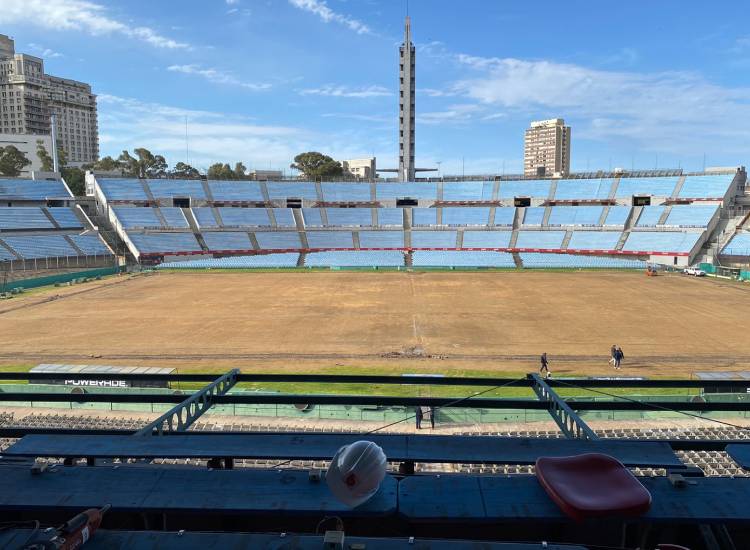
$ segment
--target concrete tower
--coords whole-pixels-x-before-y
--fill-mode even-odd
[[[411,38],[410,19],[407,15],[405,22],[404,40],[400,48],[400,67],[399,71],[400,83],[399,114],[399,181],[414,181],[415,177],[415,48]]]

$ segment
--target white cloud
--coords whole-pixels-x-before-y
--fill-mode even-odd
[[[446,110],[442,111],[426,112],[421,114],[417,111],[417,123],[435,125],[449,123],[464,123],[473,119],[475,114],[483,110],[483,107],[475,104],[459,104],[448,106]]]
[[[543,61],[531,61],[509,58],[487,58],[464,55],[457,55],[458,64],[475,74],[453,83],[449,89],[488,107],[497,106],[533,117],[559,116],[576,121],[575,136],[601,140],[624,138],[634,141],[642,148],[684,154],[718,150],[745,151],[750,144],[746,126],[750,117],[749,90],[744,88],[729,88],[715,85],[696,73],[686,72],[645,73],[596,70],[577,65]]]
[[[299,92],[302,95],[313,95],[331,97],[354,98],[367,98],[393,96],[393,92],[382,86],[373,85],[364,87],[356,88],[345,86],[338,86],[329,84],[318,88],[304,89]]]
[[[57,52],[38,44],[32,43],[28,44],[29,51],[43,59],[56,58],[63,57],[63,54]]]
[[[215,162],[234,162],[241,160],[249,166],[267,167],[269,162],[278,169],[287,167],[293,157],[301,151],[310,150],[315,144],[315,136],[303,129],[291,127],[257,124],[253,120],[234,115],[200,110],[187,109],[104,94],[98,96],[100,126],[103,130],[100,140],[103,155],[118,155],[124,149],[131,150],[136,147],[145,147],[156,153],[163,154],[171,165],[185,160],[185,118],[188,122],[190,161],[195,167],[204,168]]]
[[[226,0],[226,4],[229,5],[235,5],[239,3],[239,0]]]
[[[325,0],[289,0],[290,4],[299,9],[317,15],[324,23],[334,22],[345,26],[358,34],[372,34],[371,30],[367,25],[360,21],[334,11],[326,4]]]
[[[198,76],[215,83],[237,86],[254,91],[261,91],[271,89],[271,84],[267,83],[247,82],[240,80],[234,76],[214,68],[202,68],[200,65],[190,64],[188,65],[172,65],[166,68],[169,71]]]
[[[2,0],[2,7],[0,11],[0,24],[11,24],[32,25],[56,31],[61,30],[82,31],[94,36],[118,34],[147,43],[157,48],[172,49],[189,49],[190,45],[165,37],[149,27],[132,25],[118,20],[110,16],[104,6],[85,0]]]

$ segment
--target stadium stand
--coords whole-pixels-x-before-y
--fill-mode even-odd
[[[609,195],[613,181],[612,179],[591,180],[589,181],[583,180],[569,180],[563,179],[556,182],[556,189],[554,197],[555,200],[600,200],[607,199]]]
[[[217,228],[221,226],[215,216],[213,209],[204,207],[202,208],[193,208],[192,210],[198,224],[202,228]]]
[[[332,231],[328,232],[320,231],[308,231],[307,236],[309,247],[313,249],[338,248],[350,249],[354,247],[352,233],[349,231]]]
[[[217,181],[208,181],[208,186],[214,201],[221,202],[263,202],[265,199],[258,183],[257,182],[237,181]]]
[[[175,228],[188,228],[188,223],[181,209],[173,207],[161,207],[160,211],[166,222],[166,227]]]
[[[267,182],[266,185],[270,200],[293,198],[312,200],[317,200],[317,193],[314,185],[308,182],[300,183],[272,182]]]
[[[623,247],[623,251],[636,252],[651,252],[672,255],[681,255],[688,254],[696,244],[701,235],[700,233],[673,232],[648,232],[640,231],[630,233]]]
[[[567,247],[568,250],[615,250],[622,233],[615,231],[574,231],[572,235]]]
[[[732,238],[722,251],[722,254],[732,256],[750,256],[750,232],[743,232],[735,235]]]
[[[553,226],[595,226],[599,225],[599,220],[602,214],[603,208],[596,206],[556,206],[551,208],[551,213],[549,219],[548,225]]]
[[[154,208],[142,208],[121,206],[112,208],[114,214],[121,224],[123,228],[127,229],[136,228],[149,228],[162,227],[162,223],[158,217]]]
[[[128,179],[98,179],[97,182],[104,196],[110,201],[124,201],[128,202],[139,201],[147,201],[148,197],[145,192],[140,180]]]
[[[322,219],[321,212],[325,209],[311,208],[303,208],[302,211],[304,223],[305,227],[323,227],[324,225]]]
[[[394,226],[403,227],[403,209],[399,208],[378,208],[376,211],[378,223],[379,226]]]
[[[665,208],[664,206],[644,206],[636,224],[637,227],[653,227],[657,226]]]
[[[51,215],[57,225],[62,229],[77,229],[84,228],[80,220],[77,216],[74,210],[70,208],[53,207],[47,209],[48,213]]]
[[[129,236],[136,248],[142,253],[156,253],[169,254],[173,252],[199,252],[202,250],[192,233],[135,233],[131,232]]]
[[[494,224],[496,226],[510,227],[513,226],[515,213],[515,208],[508,207],[504,208],[499,207],[495,209]]]
[[[455,207],[446,207],[442,209],[442,224],[449,226],[484,226],[488,225],[490,209],[486,207],[463,208]]]
[[[443,193],[443,202],[474,202],[492,199],[492,182],[470,181],[465,182],[457,182],[444,184]]]
[[[464,231],[462,248],[466,249],[473,248],[508,248],[512,233],[509,231]]]
[[[267,210],[263,208],[241,208],[221,207],[217,209],[225,227],[259,227],[270,226],[271,222]]]
[[[296,232],[288,231],[286,232],[256,232],[255,235],[257,242],[262,249],[274,250],[291,249],[298,249],[302,248],[299,234]]]
[[[0,179],[0,199],[3,201],[46,201],[50,199],[73,199],[72,194],[67,187],[62,181],[38,180],[14,179]]]
[[[550,182],[546,180],[526,180],[522,181],[501,181],[499,189],[499,199],[512,199],[516,197],[530,197],[547,198],[550,190]]]
[[[457,235],[456,231],[423,231],[415,230],[411,232],[411,246],[416,249],[421,248],[456,248],[456,241]]]
[[[516,268],[512,255],[507,253],[482,251],[457,251],[415,251],[413,254],[413,265],[421,267],[491,267]]]
[[[558,231],[519,231],[516,247],[520,249],[539,249],[556,250],[560,249],[566,232]]]
[[[323,182],[321,185],[322,193],[324,202],[333,202],[362,203],[371,202],[371,196],[370,185],[366,183],[343,183]]]
[[[709,223],[718,210],[718,206],[673,205],[667,218],[663,225],[674,227],[707,227]]]
[[[719,199],[724,197],[732,183],[733,175],[725,174],[719,175],[700,175],[686,176],[684,183],[678,195],[679,198],[694,198],[699,199],[714,198]]]
[[[670,197],[672,194],[678,182],[679,178],[674,175],[669,177],[635,177],[621,178],[618,185],[616,195],[617,198],[629,198],[636,195],[643,196]]]
[[[159,265],[156,269],[232,269],[296,267],[298,264],[299,253],[277,253],[275,254],[269,254],[249,256],[238,256],[210,259],[206,259],[171,262],[166,262]],[[142,423],[139,424],[130,429],[136,429],[141,427]]]
[[[437,200],[437,184],[433,183],[376,183],[376,200],[393,200],[402,198],[406,198],[428,200]]]
[[[399,267],[404,266],[404,254],[399,251],[329,251],[325,252],[308,253],[305,257],[305,267]]]
[[[604,226],[624,226],[631,211],[631,207],[621,206],[610,206],[604,222]]]
[[[520,257],[524,268],[582,268],[586,269],[593,268],[618,269],[645,269],[647,263],[637,260],[604,257],[589,255],[555,254],[545,253],[521,253]]]
[[[54,228],[53,223],[45,215],[41,208],[35,207],[12,207],[8,208],[0,208],[0,230],[17,230],[50,229]]]
[[[204,232],[203,237],[208,249],[213,251],[220,250],[251,250],[253,247],[251,242],[247,233],[239,232]]]
[[[359,234],[360,248],[404,248],[404,236],[402,231],[360,231]]]
[[[36,235],[32,236],[3,236],[2,240],[18,253],[22,258],[31,259],[37,258],[56,257],[79,256],[78,252],[72,247],[63,235]]]
[[[295,227],[295,222],[293,217],[292,210],[288,208],[273,208],[272,211],[274,216],[275,222],[277,227]]]
[[[373,221],[370,208],[327,208],[326,210],[329,226],[371,226]]]
[[[524,226],[542,226],[544,216],[547,208],[541,207],[529,207],[525,209],[523,223]]]
[[[111,255],[110,251],[102,241],[100,237],[95,233],[85,233],[78,235],[69,235],[69,237],[77,247],[87,255]]]
[[[156,199],[172,199],[176,197],[188,197],[199,200],[206,200],[207,198],[200,181],[190,180],[147,180],[146,183],[152,195]]]
[[[432,226],[437,224],[437,220],[438,208],[412,208],[412,226]]]

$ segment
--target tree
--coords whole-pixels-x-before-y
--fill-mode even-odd
[[[236,179],[236,175],[229,165],[230,164],[215,163],[208,168],[207,175],[208,179],[217,180],[232,180]]]
[[[118,160],[114,159],[110,156],[107,156],[91,164],[83,166],[84,168],[95,171],[101,171],[108,172],[115,171],[121,169],[121,164]]]
[[[342,168],[341,164],[330,157],[317,152],[305,152],[295,156],[294,162],[290,167],[303,173],[307,178],[314,179],[342,175]]]
[[[178,162],[174,167],[171,173],[172,176],[178,178],[197,178],[201,175],[198,170],[188,164],[182,162]]]
[[[54,163],[52,158],[44,146],[44,141],[40,139],[36,141],[37,147],[36,153],[41,163],[41,171],[45,172],[49,172],[53,171],[54,167]]]
[[[31,163],[25,155],[14,146],[10,145],[5,147],[0,147],[0,175],[16,177],[20,174],[23,168],[31,164]]]
[[[58,167],[61,168],[67,166],[67,153],[64,148],[60,145],[59,144],[57,148],[58,154]]]
[[[244,164],[241,161],[236,163],[234,168],[234,172],[236,179],[244,179],[246,176],[246,170],[247,170]]]
[[[85,174],[80,168],[74,167],[63,167],[61,170],[61,175],[73,194],[77,196],[85,196]]]
[[[124,171],[128,176],[142,178],[156,178],[165,176],[168,166],[163,156],[152,154],[148,149],[142,148],[137,148],[133,150],[136,157],[131,156],[125,149],[117,160],[122,166]]]

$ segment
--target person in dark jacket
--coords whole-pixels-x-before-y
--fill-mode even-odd
[[[622,347],[617,347],[616,351],[615,352],[615,368],[620,370],[621,366],[621,362],[624,357],[624,354],[621,348]]]
[[[545,352],[540,356],[540,361],[541,365],[539,371],[541,375],[543,371],[546,371],[546,378],[549,378],[551,372],[549,369],[548,364],[547,353]]]
[[[435,424],[437,411],[436,407],[432,406],[431,405],[429,409],[431,428],[433,429],[435,428]]]
[[[423,419],[423,412],[421,406],[419,406],[415,408],[415,415],[416,427],[417,429],[421,429],[421,423]]]

